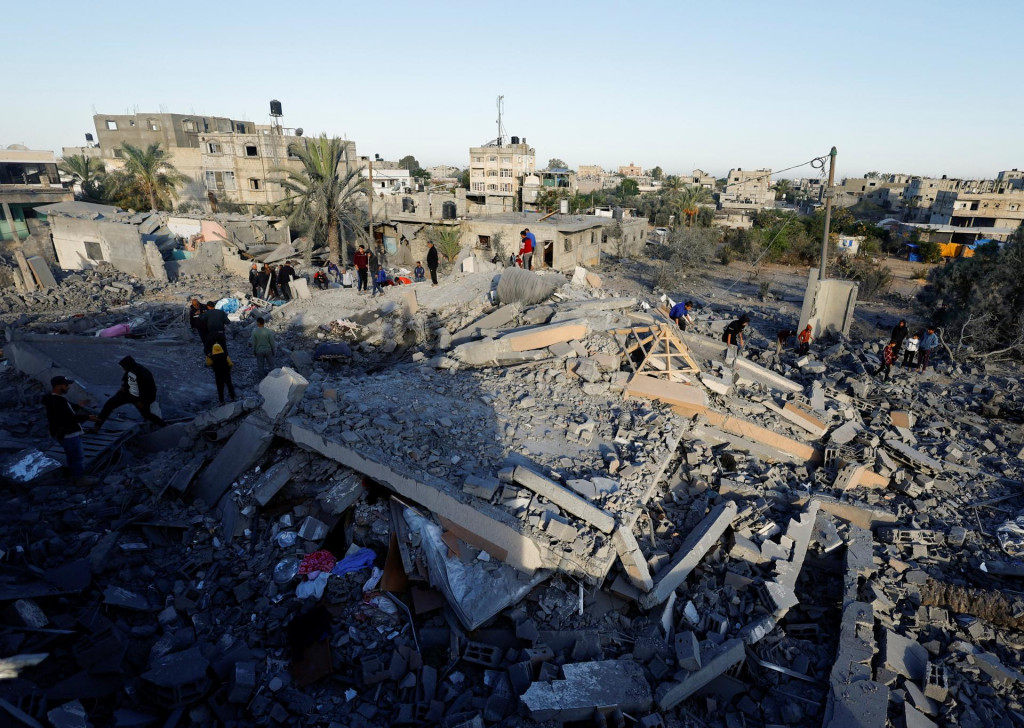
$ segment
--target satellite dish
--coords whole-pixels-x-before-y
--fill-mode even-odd
[[[302,136],[303,134],[303,129],[301,128],[297,128],[295,131],[296,136]]]

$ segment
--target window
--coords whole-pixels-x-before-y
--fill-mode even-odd
[[[222,148],[220,143],[212,142],[208,142],[207,147],[208,153],[213,154],[218,154],[222,153]]]
[[[236,133],[242,134],[246,133],[246,126],[244,122],[237,122],[235,126]]]
[[[477,163],[481,163],[484,161],[483,160],[482,156],[477,156],[473,157],[473,162]]]
[[[490,177],[497,177],[498,175],[498,171],[492,169],[487,171],[487,176]]]
[[[512,184],[510,183],[504,183],[499,187],[501,187],[501,191],[506,192],[512,192]]]
[[[259,156],[258,147],[254,144],[246,144],[244,148],[245,156],[248,157],[255,157]]]
[[[186,119],[181,122],[184,132],[197,132],[197,126],[195,121],[190,119]]]
[[[500,176],[505,178],[509,178],[513,177],[513,171],[510,169],[501,169],[500,174]]]
[[[94,261],[100,261],[104,260],[102,250],[99,242],[89,241],[85,241],[84,244],[87,258]]]
[[[477,248],[484,250],[490,250],[491,246],[490,240],[490,236],[484,235],[478,235]]]
[[[226,171],[222,172],[216,171],[207,171],[205,174],[205,180],[207,189],[212,190],[225,190],[232,191],[236,189],[235,172]]]
[[[106,126],[107,130],[117,130],[118,128],[117,122],[113,120],[106,120]]]
[[[498,158],[497,156],[489,156],[488,161],[491,162],[497,162]]]
[[[573,251],[573,246],[572,239],[568,236],[563,237],[563,244],[564,252],[568,253]]]
[[[403,197],[402,202],[402,213],[415,213],[415,203],[413,199],[409,197]]]
[[[248,181],[249,185],[249,189],[254,190],[258,190],[262,189],[261,179],[257,178],[249,178]]]
[[[159,131],[160,129],[158,122],[152,119],[147,120],[147,125],[150,131]]]
[[[498,191],[498,185],[496,184],[488,184],[487,186],[487,190],[490,191]]]
[[[501,157],[501,163],[504,164],[510,164],[511,162],[511,157],[509,156],[505,156]]]
[[[478,191],[480,192],[484,191],[484,184],[482,183],[477,182],[472,184],[472,188],[474,191]]]

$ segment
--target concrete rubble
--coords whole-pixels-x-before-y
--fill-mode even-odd
[[[713,333],[742,309],[721,304],[699,311],[695,331],[670,330],[657,298],[635,288],[618,291],[614,273],[577,269],[572,276],[466,273],[414,294],[369,301],[350,291],[319,291],[275,309],[270,320],[282,349],[270,374],[259,379],[245,347],[252,322],[238,315],[227,332],[241,398],[220,407],[180,311],[188,296],[216,297],[221,278],[142,284],[121,274],[81,273],[50,291],[0,294],[0,313],[9,327],[0,379],[0,472],[5,521],[0,526],[0,715],[10,725],[211,726],[517,726],[548,725],[733,726],[825,725],[831,728],[936,725],[1008,725],[1024,721],[1023,600],[1013,538],[995,536],[1024,510],[1024,389],[1016,370],[943,365],[923,376],[897,370],[888,383],[869,377],[885,338],[825,337],[806,358],[774,350],[775,312],[755,308],[745,351],[729,351]],[[154,369],[168,428],[155,429],[124,408],[115,439],[91,440],[96,487],[70,484],[40,419],[41,384],[58,372],[77,380],[76,398],[99,402],[118,386],[117,359],[128,353]],[[146,335],[113,341],[92,335],[127,315],[118,306],[156,322]],[[83,305],[77,318],[61,313],[63,306]]]

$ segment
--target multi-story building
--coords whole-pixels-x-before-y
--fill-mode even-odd
[[[981,238],[1005,239],[1024,222],[1024,189],[1017,189],[1010,186],[1013,180],[999,181],[995,191],[971,193],[954,190],[945,190],[938,193],[930,215],[929,226],[940,226],[940,231],[952,233],[949,242],[968,243]]]
[[[513,136],[508,144],[492,144],[470,148],[470,191],[474,196],[502,197],[518,200],[524,176],[536,172],[535,149],[529,146],[524,139],[520,141],[519,137]]]
[[[37,217],[36,208],[53,203],[73,201],[72,191],[62,186],[53,152],[30,150],[20,145],[12,145],[0,150],[0,210],[2,214],[0,221],[0,240],[9,241],[26,238],[32,231],[30,221]]]
[[[604,176],[604,171],[600,165],[578,165],[577,173],[580,178],[586,178],[590,177],[597,178]]]
[[[371,182],[371,170],[365,165],[362,170],[361,177],[371,183],[374,191],[378,195],[393,195],[411,191],[413,184],[411,172],[407,169],[395,167],[391,168],[379,168],[376,160],[373,165]]]
[[[431,181],[435,183],[441,182],[458,180],[462,174],[462,170],[458,167],[451,165],[446,165],[442,164],[426,168],[431,177]]]
[[[725,191],[720,195],[720,203],[722,208],[755,210],[774,207],[775,193],[770,187],[772,173],[770,169],[744,170],[737,168],[730,171],[727,179]]]
[[[634,164],[632,161],[628,166],[618,166],[618,174],[624,177],[639,177],[643,175],[643,168]]]
[[[711,190],[714,190],[716,185],[716,180],[713,175],[707,173],[700,169],[693,169],[687,182],[688,185],[700,187]]]

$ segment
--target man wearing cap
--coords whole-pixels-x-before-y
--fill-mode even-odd
[[[151,406],[155,402],[157,390],[154,377],[149,370],[137,362],[130,356],[126,356],[118,363],[124,370],[121,388],[104,405],[92,432],[98,432],[114,410],[126,404],[131,404],[137,408],[142,416],[148,421],[162,427],[168,424],[150,410]]]
[[[84,454],[81,423],[87,421],[98,421],[98,417],[85,413],[82,408],[72,403],[65,397],[74,381],[62,376],[56,376],[51,379],[51,393],[43,396],[42,401],[46,411],[50,433],[61,445],[66,455],[67,464],[76,485],[95,485],[99,480],[84,475]]]

